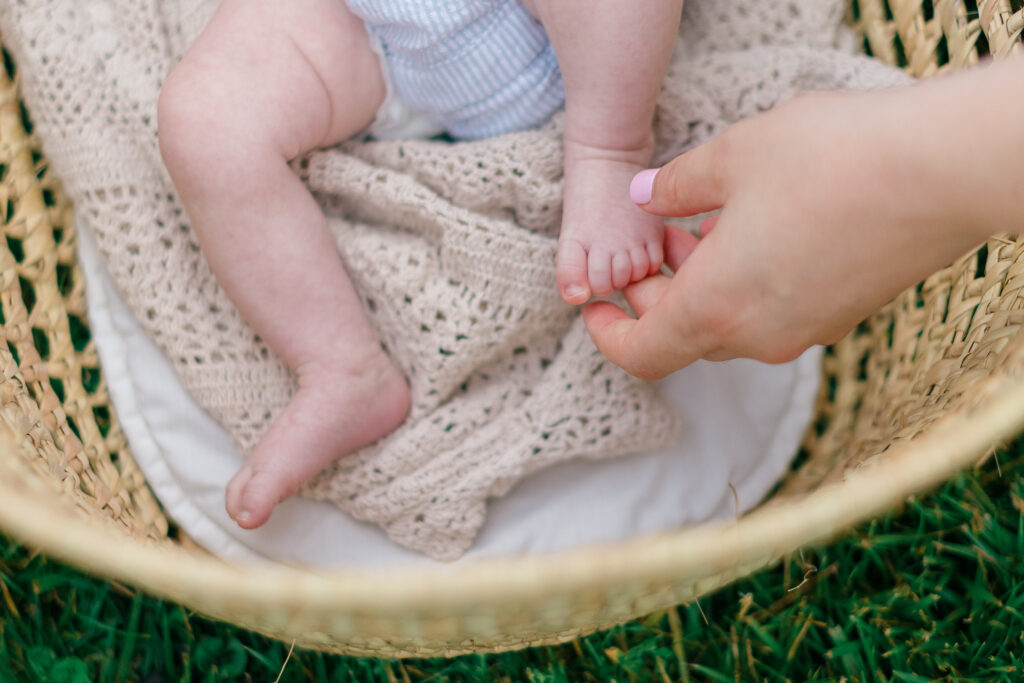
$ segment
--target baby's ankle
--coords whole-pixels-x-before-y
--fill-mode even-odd
[[[639,136],[635,139],[624,138],[620,139],[613,139],[606,136],[602,138],[584,138],[570,136],[567,132],[563,142],[565,165],[589,161],[603,161],[624,163],[644,168],[648,167],[653,151],[653,138],[648,131],[647,136]]]
[[[377,344],[372,348],[356,350],[328,349],[323,353],[294,367],[300,386],[315,385],[338,381],[349,381],[373,378],[389,380],[395,376],[402,377],[401,373],[390,358]]]

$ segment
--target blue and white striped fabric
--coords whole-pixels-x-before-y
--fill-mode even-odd
[[[421,113],[457,138],[474,139],[535,127],[545,121],[564,104],[564,89],[555,56],[544,29],[518,0],[346,0],[354,14],[362,18],[382,48],[387,76],[395,93],[404,104]]]

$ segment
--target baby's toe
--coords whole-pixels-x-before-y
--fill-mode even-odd
[[[633,270],[633,265],[629,251],[618,251],[612,256],[611,271],[611,276],[612,286],[614,290],[620,290],[626,286],[631,281]]]
[[[250,479],[252,475],[252,470],[248,463],[245,463],[233,477],[228,484],[226,488],[225,501],[225,509],[232,518],[237,520],[243,510],[243,506],[242,499],[246,484]]]
[[[253,529],[263,525],[269,518],[277,502],[286,495],[281,489],[281,482],[271,474],[245,465],[235,476],[229,484],[226,497],[226,506],[229,514],[242,528]]]
[[[559,291],[565,301],[573,306],[585,303],[591,297],[591,290],[588,284],[588,253],[581,243],[572,239],[564,239],[559,242],[556,264],[556,280]]]
[[[269,475],[257,473],[250,480],[246,486],[242,498],[242,511],[236,520],[243,528],[255,528],[263,525],[269,518],[277,502],[287,495],[281,490],[280,483],[273,480]]]
[[[629,250],[629,255],[632,265],[631,281],[635,282],[645,279],[650,273],[650,261],[646,247],[635,247]]]
[[[662,240],[652,240],[646,243],[646,251],[648,259],[648,269],[647,274],[652,275],[659,272],[664,261],[664,254]]]
[[[588,274],[590,287],[594,295],[598,297],[604,297],[609,295],[614,291],[613,278],[613,253],[601,248],[591,248],[588,257]]]

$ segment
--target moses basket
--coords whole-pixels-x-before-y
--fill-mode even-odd
[[[976,463],[998,444],[1014,437],[1024,424],[1024,307],[1024,243],[999,237],[898,297],[825,354],[817,417],[805,443],[806,456],[767,503],[737,521],[552,555],[510,558],[426,570],[318,571],[279,565],[241,567],[210,556],[176,535],[135,465],[109,402],[86,320],[83,284],[76,262],[73,213],[47,163],[19,97],[16,71],[6,53],[0,81],[0,218],[5,239],[0,249],[0,471],[0,530],[59,559],[185,605],[191,610],[306,647],[349,654],[388,656],[452,655],[556,643],[687,601],[770,564],[804,545],[819,543]],[[1020,50],[1024,10],[1007,0],[862,0],[850,9],[851,19],[871,54],[923,77]]]

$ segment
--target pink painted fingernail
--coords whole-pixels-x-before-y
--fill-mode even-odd
[[[653,191],[653,184],[659,169],[645,169],[635,175],[630,184],[630,197],[633,202],[639,205],[643,205],[651,202]]]

